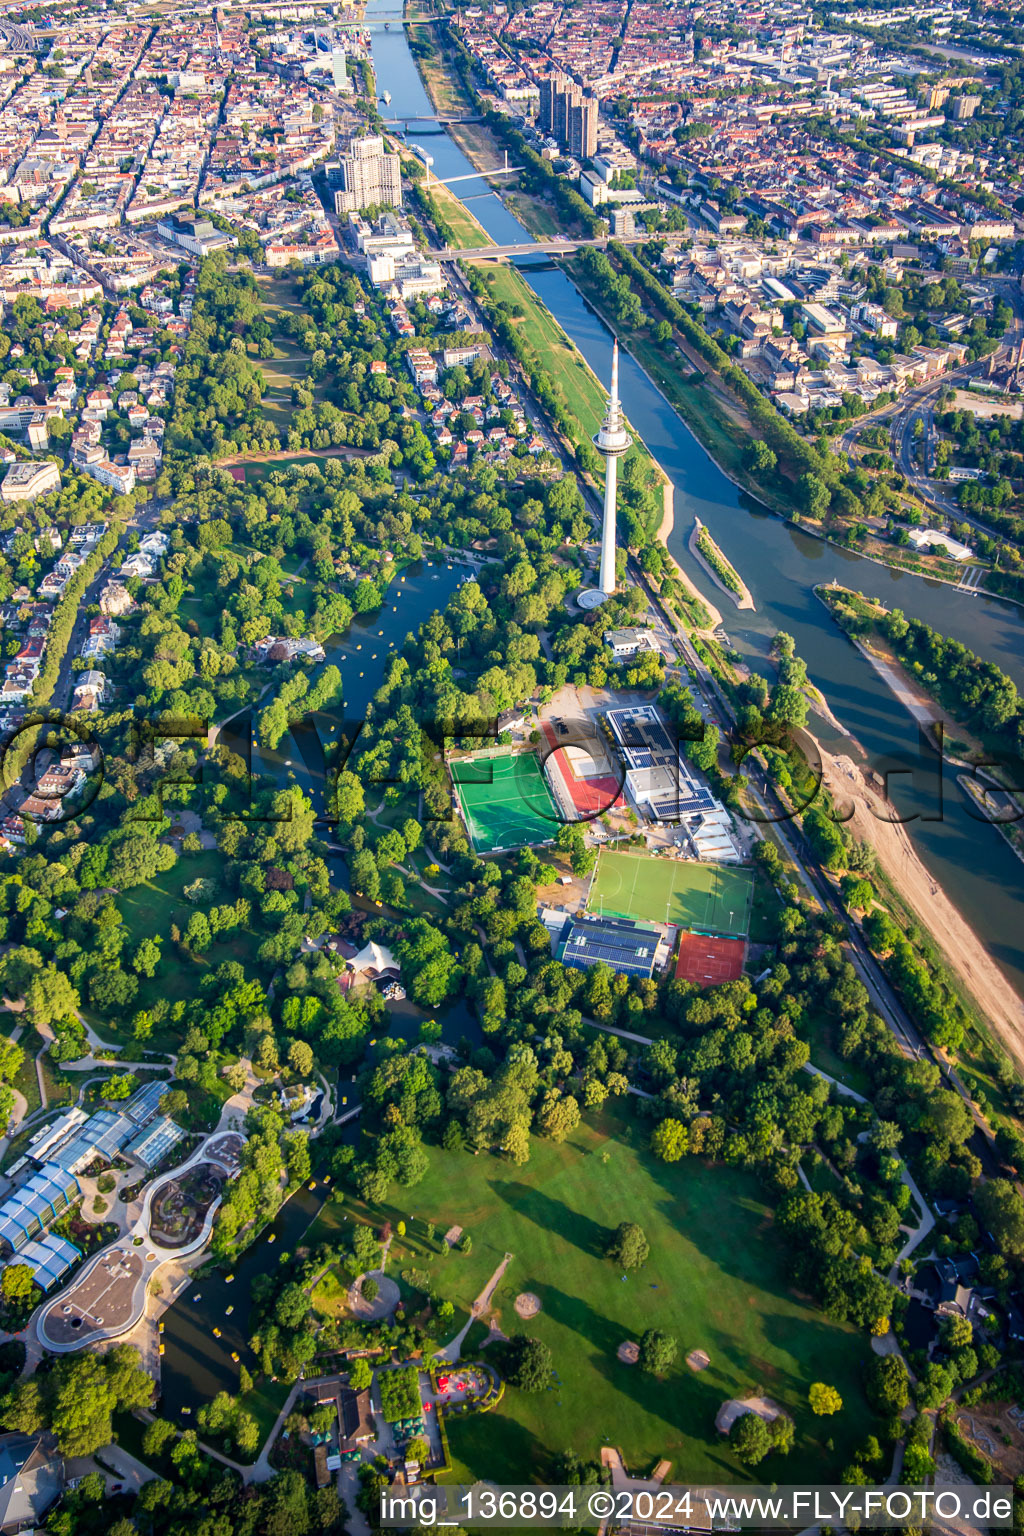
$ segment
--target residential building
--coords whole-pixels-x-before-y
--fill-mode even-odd
[[[32,1530],[44,1526],[47,1512],[64,1491],[63,1461],[59,1455],[48,1449],[48,1439],[41,1434],[29,1435],[15,1432],[0,1436],[0,1531]]]
[[[16,462],[10,466],[0,487],[0,496],[4,502],[30,501],[51,491],[60,490],[61,478],[57,465],[48,461],[38,462]]]
[[[335,211],[339,214],[351,213],[373,205],[383,205],[400,208],[402,203],[400,161],[398,155],[387,151],[383,137],[379,135],[371,135],[350,140],[347,152],[339,158],[342,187],[335,195]]]
[[[597,153],[598,101],[585,93],[570,76],[557,72],[540,81],[538,127],[577,159],[590,159]]]

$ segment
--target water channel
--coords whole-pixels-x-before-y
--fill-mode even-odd
[[[834,578],[926,622],[1000,666],[1024,689],[1024,612],[998,600],[958,593],[949,586],[885,567],[801,533],[742,496],[710,458],[635,361],[626,353],[620,363],[620,387],[629,418],[675,487],[675,527],[668,546],[694,581],[724,613],[725,627],[736,648],[756,664],[778,629],[792,633],[813,677],[839,719],[863,745],[877,771],[918,761],[916,725],[867,663],[839,631],[813,595],[812,586]],[[953,771],[946,769],[942,809],[925,775],[915,789],[907,775],[889,782],[901,815],[917,815],[909,829],[924,863],[981,935],[1019,992],[1024,996],[1024,868],[996,831],[968,815]],[[612,335],[565,274],[544,261],[525,258],[515,264],[600,378],[609,377]],[[369,0],[366,15],[373,32],[373,53],[379,91],[391,92],[393,107],[413,115],[433,113],[394,0]],[[697,514],[747,581],[757,611],[735,612],[691,558],[685,544]],[[457,182],[454,188],[492,238],[499,244],[525,243],[533,237],[480,178]],[[471,176],[473,166],[445,130],[422,137],[438,178]],[[813,725],[828,746],[839,743],[816,717]],[[424,125],[409,124],[408,139],[419,141]]]
[[[777,630],[788,630],[839,720],[860,740],[878,771],[916,760],[917,727],[867,663],[833,624],[812,593],[813,586],[834,578],[928,623],[1005,669],[1024,690],[1024,614],[1011,604],[956,592],[945,585],[891,570],[803,534],[739,495],[628,353],[621,358],[621,389],[630,420],[674,484],[676,523],[668,546],[700,589],[724,612],[726,629],[737,648],[757,664]],[[163,1412],[173,1417],[238,1384],[237,1351],[250,1367],[249,1289],[253,1280],[296,1246],[323,1203],[325,1188],[302,1189],[285,1205],[272,1227],[239,1259],[231,1285],[220,1274],[189,1285],[164,1317]],[[947,769],[941,820],[932,788],[892,785],[903,815],[919,814],[909,828],[924,862],[985,940],[1017,989],[1024,995],[1024,869],[995,830],[980,824],[965,813],[953,773]],[[395,580],[380,614],[359,617],[327,654],[342,670],[345,703],[316,722],[323,740],[345,720],[359,718],[383,679],[387,656],[433,609],[443,607],[465,568],[426,566]],[[517,262],[525,277],[601,379],[609,374],[612,336],[563,272],[538,259]],[[368,0],[378,88],[412,116],[432,113],[394,0]],[[687,552],[686,539],[698,514],[746,580],[756,603],[756,612],[733,613]],[[499,244],[525,243],[533,238],[481,178],[457,182],[456,190],[491,237]],[[318,801],[323,787],[315,749],[290,735],[275,753],[253,751],[253,768],[299,784]],[[415,123],[407,135],[432,154],[434,174],[441,178],[473,176],[473,166],[447,133]],[[828,744],[840,745],[826,727],[818,732]]]

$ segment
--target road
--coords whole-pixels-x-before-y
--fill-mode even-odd
[[[572,239],[564,237],[548,240],[539,240],[504,246],[493,244],[475,248],[454,249],[447,246],[431,251],[430,255],[440,262],[455,262],[465,259],[549,255],[566,255],[585,248],[605,249],[612,239],[622,244],[642,243],[650,237],[645,233],[628,236],[611,236],[581,239]]]
[[[919,497],[942,516],[965,522],[988,537],[993,535],[992,527],[962,511],[953,491],[927,474],[927,453],[919,467],[914,451],[916,422],[922,421],[926,443],[933,428],[934,404],[941,392],[949,387],[966,386],[972,379],[984,377],[989,369],[989,358],[971,362],[907,391],[898,402],[882,407],[859,418],[848,427],[840,441],[841,451],[853,462],[852,449],[862,430],[874,422],[890,422],[890,445],[893,462]],[[994,284],[995,293],[1006,300],[1013,310],[1012,322],[995,356],[1003,364],[1024,338],[1024,298],[1015,282]]]

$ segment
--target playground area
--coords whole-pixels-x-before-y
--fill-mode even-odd
[[[741,938],[724,938],[684,931],[680,937],[675,973],[677,979],[695,982],[702,986],[715,985],[739,978],[742,974],[747,942]]]
[[[475,852],[482,854],[550,842],[554,839],[562,820],[537,756],[530,751],[503,754],[483,753],[450,761],[449,768],[459,809]]]
[[[666,859],[602,848],[591,886],[586,909],[592,913],[647,922],[667,923],[699,933],[745,938],[748,932],[753,899],[753,872],[749,869],[701,862]]]
[[[162,1186],[151,1207],[150,1234],[154,1241],[164,1248],[182,1247],[199,1237],[208,1210],[221,1191],[224,1181],[222,1172],[210,1164],[200,1163],[191,1168],[180,1178],[172,1179]]]

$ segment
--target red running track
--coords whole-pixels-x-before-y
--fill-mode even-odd
[[[591,778],[577,777],[562,747],[558,746],[555,732],[548,722],[542,722],[544,733],[549,744],[554,749],[545,760],[545,766],[553,770],[576,811],[582,816],[594,816],[624,804],[620,780],[614,775],[603,775]]]

